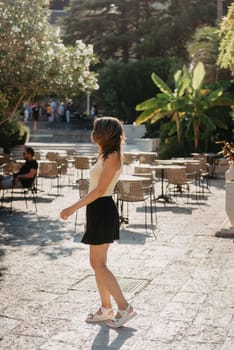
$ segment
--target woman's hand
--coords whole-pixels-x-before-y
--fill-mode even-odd
[[[69,216],[71,216],[74,212],[75,211],[72,206],[71,207],[65,208],[65,209],[61,211],[60,216],[63,220],[67,220]]]

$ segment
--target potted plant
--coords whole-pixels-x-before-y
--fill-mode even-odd
[[[218,154],[218,155],[222,155],[223,157],[227,158],[229,164],[229,168],[227,170],[225,174],[225,181],[234,181],[234,144],[233,142],[221,141],[216,143],[221,143],[223,144],[223,148],[222,149]]]
[[[222,142],[218,142],[223,144],[223,148],[222,149],[218,154],[223,156],[228,159],[229,163],[229,167],[225,174],[225,207],[227,216],[231,224],[231,228],[227,229],[223,229],[215,235],[217,236],[226,237],[233,237],[234,235],[234,209],[233,211],[234,205],[234,143],[232,142],[220,141]]]

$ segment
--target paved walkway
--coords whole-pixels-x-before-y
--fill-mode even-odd
[[[80,243],[84,221],[84,209],[78,213],[78,229],[74,232],[74,216],[67,223],[59,220],[59,210],[73,201],[77,195],[77,189],[63,185],[62,196],[55,196],[56,191],[49,194],[38,192],[38,214],[26,210],[22,199],[15,201],[13,213],[9,214],[5,209],[0,211],[1,264],[0,275],[0,349],[15,350],[103,350],[107,349],[118,350],[234,350],[234,252],[233,240],[216,238],[215,233],[226,218],[224,204],[224,180],[212,180],[211,193],[204,202],[185,205],[179,200],[179,204],[168,204],[158,203],[158,229],[156,241],[150,232],[146,233],[144,229],[144,212],[131,206],[130,225],[121,230],[121,241],[112,245],[109,255],[109,265],[117,276],[128,298],[138,312],[138,317],[132,320],[124,327],[118,330],[109,329],[104,323],[91,325],[84,322],[87,313],[98,308],[98,296],[88,258],[88,247]],[[159,190],[160,184],[155,187]]]

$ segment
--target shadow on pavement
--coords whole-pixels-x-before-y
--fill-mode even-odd
[[[93,342],[91,349],[94,350],[102,350],[111,349],[115,350],[120,349],[126,341],[128,339],[134,335],[134,334],[137,330],[133,328],[126,327],[122,327],[118,329],[115,330],[117,335],[115,339],[109,344],[110,338],[110,330],[107,326],[103,325],[100,325],[100,329]]]
[[[146,238],[147,238],[151,235],[150,232],[152,231],[146,232],[145,230],[145,226],[144,224],[140,225],[133,225],[129,224],[127,227],[121,228],[120,229],[120,239],[118,242],[118,244],[132,244],[137,245],[135,244],[143,245],[145,244]],[[144,232],[135,231],[139,229]]]
[[[47,217],[39,216],[32,213],[26,213],[22,211],[14,211],[12,215],[7,211],[2,210],[0,213],[0,235],[1,255],[4,255],[4,246],[18,247],[27,246],[35,247],[38,249],[32,249],[32,254],[37,254],[38,251],[52,259],[55,259],[62,255],[71,255],[73,250],[78,249],[77,245],[67,247],[59,246],[57,243],[64,240],[64,238],[71,238],[74,234],[74,230],[68,228],[65,223],[62,222],[57,219],[50,219]],[[5,229],[1,229],[2,226]]]

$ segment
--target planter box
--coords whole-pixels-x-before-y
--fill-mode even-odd
[[[125,124],[124,124],[124,130],[126,138],[126,143],[129,144],[134,144],[136,143],[136,139],[140,138],[144,136],[146,132],[146,129],[144,125]]]
[[[159,138],[141,138],[137,139],[136,140],[136,145],[138,146],[139,150],[147,152],[157,152],[159,150],[160,140]]]
[[[226,186],[226,213],[228,217],[231,224],[231,227],[234,228],[234,181],[226,181],[225,188]]]

